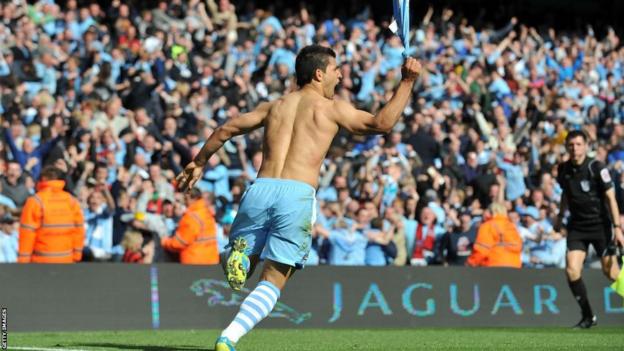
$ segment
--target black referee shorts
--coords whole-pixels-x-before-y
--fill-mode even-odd
[[[579,250],[586,252],[588,251],[589,245],[592,245],[598,256],[601,257],[611,256],[616,254],[616,247],[612,240],[612,234],[610,228],[604,230],[587,233],[588,232],[581,232],[572,230],[568,232],[567,241],[567,247],[568,251]]]

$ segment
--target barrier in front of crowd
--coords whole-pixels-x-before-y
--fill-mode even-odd
[[[269,318],[262,322],[261,327],[298,328],[384,328],[484,326],[500,327],[529,326],[571,326],[579,320],[580,312],[567,286],[564,271],[556,269],[481,269],[457,267],[379,267],[310,267],[295,274]],[[218,266],[186,266],[174,264],[140,265],[112,264],[41,265],[6,265],[0,265],[0,306],[7,308],[8,331],[29,331],[84,330],[222,328],[230,322],[242,300],[258,280],[253,278],[242,292],[233,292],[228,287]],[[584,277],[594,309],[601,325],[624,325],[624,301],[608,287],[609,283],[598,270],[587,270]]]

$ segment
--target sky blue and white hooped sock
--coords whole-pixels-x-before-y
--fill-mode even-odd
[[[280,296],[280,290],[273,284],[268,281],[261,281],[257,286],[245,299],[241,305],[238,313],[228,327],[220,335],[226,337],[230,340],[235,343],[244,335],[252,329],[272,311]]]

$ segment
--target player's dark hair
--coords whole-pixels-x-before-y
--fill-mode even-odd
[[[567,144],[568,144],[570,140],[571,140],[577,137],[581,137],[586,143],[588,141],[588,137],[586,133],[584,131],[580,130],[573,130],[569,132],[568,133],[566,137],[565,142]]]
[[[335,53],[332,49],[318,45],[310,45],[303,48],[296,57],[295,67],[297,84],[300,88],[311,82],[317,69],[325,71],[331,57],[336,57]]]

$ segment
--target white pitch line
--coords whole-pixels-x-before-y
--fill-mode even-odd
[[[81,349],[75,349],[55,348],[51,348],[31,347],[8,347],[8,349],[20,350],[37,351],[87,351],[89,350]]]

